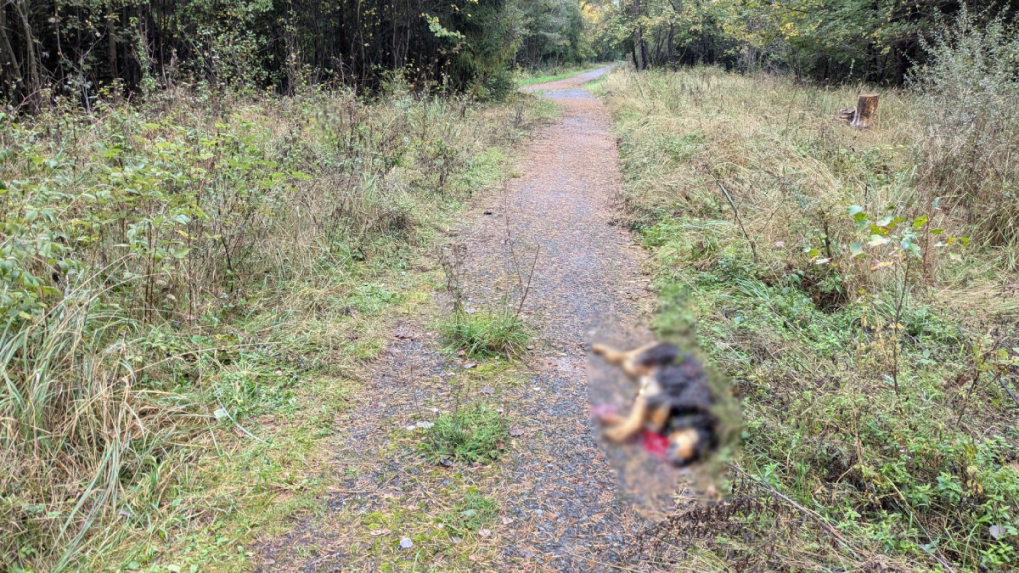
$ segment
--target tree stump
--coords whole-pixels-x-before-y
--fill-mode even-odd
[[[857,129],[865,129],[873,126],[876,118],[876,112],[879,98],[879,94],[861,94],[858,98],[856,109],[850,122],[851,126]]]

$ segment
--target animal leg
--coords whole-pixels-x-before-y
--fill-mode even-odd
[[[635,400],[631,411],[628,417],[617,424],[605,430],[604,434],[605,438],[614,443],[623,443],[634,437],[640,432],[644,425],[644,421],[647,411],[647,405],[643,396],[638,396]]]
[[[633,361],[643,353],[655,347],[658,343],[651,343],[629,351],[624,351],[616,350],[602,344],[596,344],[592,346],[592,351],[596,354],[603,356],[608,363],[615,365],[620,365],[626,374],[632,377],[639,377],[642,373],[636,366]]]

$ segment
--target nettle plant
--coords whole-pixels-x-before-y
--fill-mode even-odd
[[[944,236],[944,229],[931,226],[928,214],[909,219],[896,215],[894,207],[889,206],[881,216],[869,213],[860,205],[852,205],[848,212],[854,223],[859,241],[849,244],[850,259],[864,261],[869,277],[870,290],[860,288],[858,301],[864,309],[861,318],[863,328],[873,328],[875,335],[868,347],[888,357],[891,373],[885,376],[899,394],[902,320],[906,305],[916,286],[922,286],[933,268],[934,251],[969,245],[969,238]],[[878,318],[871,326],[867,324],[868,309],[873,309]],[[954,260],[962,260],[957,250],[948,250],[949,257]],[[938,209],[938,198],[931,204],[932,212]],[[891,289],[880,288],[887,284]]]

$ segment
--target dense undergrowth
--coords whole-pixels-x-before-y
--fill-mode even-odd
[[[811,87],[787,78],[737,75],[710,68],[640,74],[616,71],[598,87],[612,111],[621,146],[627,207],[634,227],[650,250],[660,305],[656,327],[663,333],[692,328],[698,343],[733,380],[745,417],[744,444],[732,501],[679,518],[657,530],[684,569],[702,570],[739,564],[771,570],[943,569],[998,570],[1019,567],[1019,395],[1015,239],[1010,228],[993,222],[1010,218],[1015,189],[994,173],[970,173],[987,161],[959,164],[959,154],[1002,153],[1017,141],[1003,126],[1014,120],[1015,106],[983,111],[983,123],[961,133],[939,89],[958,79],[962,65],[932,69],[914,91],[882,90],[878,127],[861,133],[835,121],[835,111],[854,103],[858,90]],[[983,83],[953,86],[987,105],[1011,106],[1016,101],[979,93]],[[995,147],[959,145],[995,136]],[[999,159],[996,170],[1013,168]]]
[[[371,102],[347,92],[308,92],[284,98],[192,90],[163,91],[140,103],[109,100],[90,111],[56,106],[31,117],[0,113],[0,198],[3,206],[0,311],[4,317],[0,345],[4,389],[0,402],[0,561],[15,571],[146,569],[168,545],[204,564],[246,559],[240,541],[256,520],[286,513],[316,483],[310,444],[327,433],[357,375],[359,361],[373,357],[384,343],[384,312],[406,296],[398,284],[415,251],[426,246],[439,224],[472,194],[504,176],[508,149],[548,107],[531,98],[491,107],[462,98],[419,97],[397,86]],[[242,515],[239,534],[222,525],[233,515]],[[244,508],[261,507],[255,518]]]

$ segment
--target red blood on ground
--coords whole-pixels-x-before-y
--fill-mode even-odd
[[[642,444],[646,451],[657,458],[662,460],[666,460],[669,446],[669,441],[667,435],[644,430],[642,436]]]

